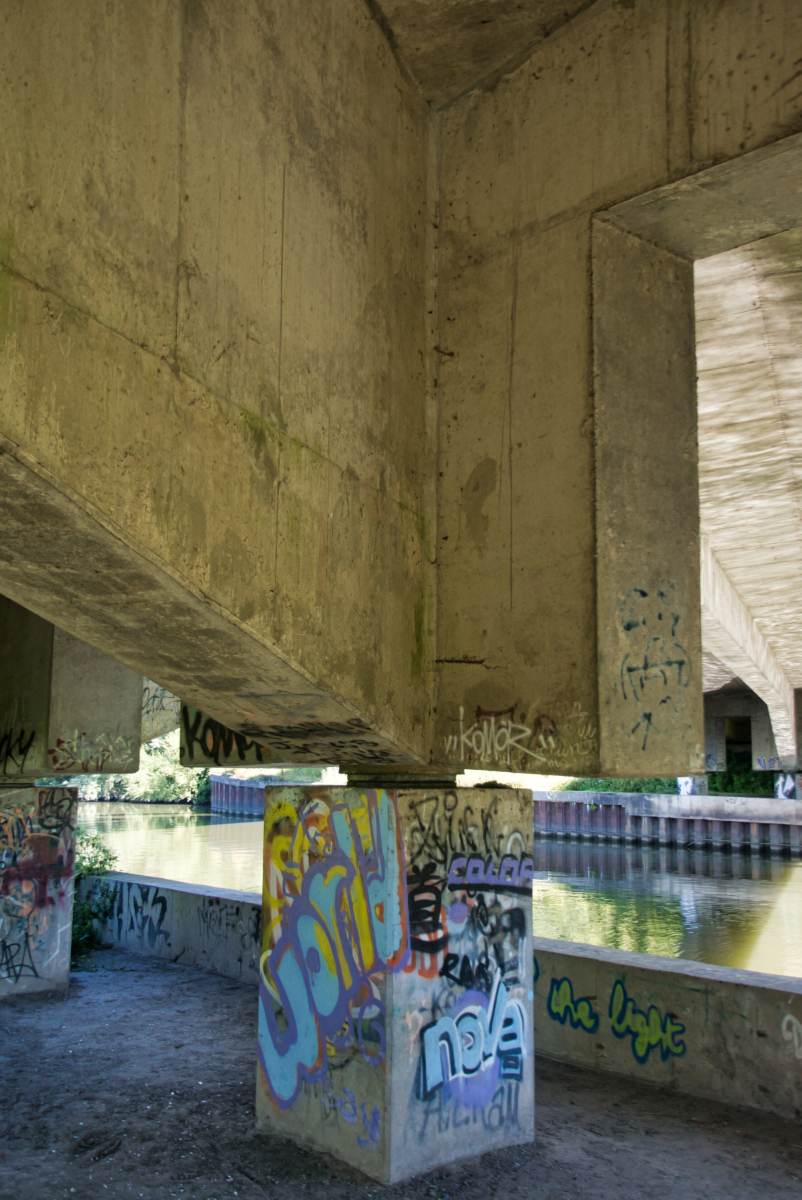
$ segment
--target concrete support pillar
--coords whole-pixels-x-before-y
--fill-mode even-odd
[[[791,854],[795,856],[802,854],[802,826],[796,824],[789,826],[789,836],[788,843]]]
[[[336,1155],[387,1185],[460,1158],[534,1139],[534,1062],[531,901],[533,815],[531,793],[506,789],[367,790],[354,787],[314,789],[283,787],[266,789],[262,981],[260,986],[257,1127]]]
[[[599,710],[599,754],[603,773],[618,762],[633,763],[632,775],[692,774],[704,771],[704,721],[702,701],[698,481],[695,447],[697,416],[692,264],[619,228],[606,215],[593,221],[592,256],[598,577],[597,593]],[[684,449],[679,453],[663,454],[667,444]]]
[[[0,789],[0,986],[0,997],[35,992],[65,990],[69,981],[73,894],[74,850],[74,819],[77,797],[77,789],[28,787],[20,789]]]
[[[4,636],[0,645],[0,779],[7,784],[41,777],[87,773],[128,773],[138,770],[142,716],[143,681],[133,671],[7,598],[0,596],[0,625]]]

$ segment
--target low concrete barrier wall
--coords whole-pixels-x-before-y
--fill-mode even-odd
[[[787,1118],[802,1120],[802,979],[769,975],[537,937],[533,938],[535,1044],[537,1053],[557,1060],[655,1083],[681,1092],[772,1112]],[[112,891],[112,913],[102,927],[105,940],[131,950],[202,968],[258,985],[261,932],[261,896],[121,873],[105,877]],[[105,881],[94,877],[81,883],[82,896],[97,888]]]
[[[802,980],[534,937],[536,1052],[561,1061],[652,1082],[689,1094],[769,1111],[790,1119],[802,1119]]]
[[[79,884],[79,896],[84,897],[107,885],[111,888],[111,914],[101,925],[101,935],[106,943],[124,946],[128,949],[188,965],[200,966],[216,973],[258,985],[261,942],[261,895],[114,872],[104,878],[90,877]]]
[[[563,837],[687,846],[698,848],[725,848],[785,853],[797,856],[802,854],[802,807],[797,800],[766,798],[582,792],[534,792],[534,832],[542,836]]]

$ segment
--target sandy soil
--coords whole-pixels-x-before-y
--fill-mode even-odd
[[[500,1194],[549,1200],[619,1200],[647,1196],[662,1199],[802,1196],[802,1125],[745,1111],[679,1097],[645,1086],[539,1060],[537,1143],[463,1162],[450,1169],[385,1190],[349,1168],[253,1131],[255,1000],[253,988],[199,971],[115,950],[95,953],[63,998],[17,998],[0,1003],[0,1197],[17,1200],[83,1200],[89,1198],[219,1200],[325,1196],[335,1200],[366,1200],[375,1196],[475,1200]]]

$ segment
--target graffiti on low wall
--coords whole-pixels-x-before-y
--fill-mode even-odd
[[[687,1028],[671,1012],[662,1013],[653,1003],[645,1011],[639,1008],[633,998],[629,996],[623,980],[617,978],[612,985],[607,1013],[612,1034],[620,1040],[631,1038],[632,1053],[638,1063],[645,1064],[653,1050],[659,1051],[661,1060],[666,1063],[670,1057],[682,1057],[686,1052],[686,1044],[681,1037]],[[551,1019],[565,1025],[567,1020],[573,1028],[594,1035],[600,1028],[600,1017],[593,1006],[594,997],[574,998],[573,982],[567,977],[558,978],[552,977],[545,1009]],[[539,964],[534,959],[535,979],[539,976]]]
[[[74,789],[36,788],[0,793],[0,980],[21,990],[44,983],[66,984],[69,970],[74,861],[74,813],[78,793]]]
[[[111,921],[114,939],[118,943],[130,945],[145,951],[158,953],[159,946],[170,941],[170,926],[167,920],[172,894],[161,890],[158,886],[117,881],[112,888]]]
[[[599,1015],[594,1009],[591,999],[587,997],[574,999],[571,980],[565,977],[559,980],[552,978],[547,1004],[548,1016],[564,1025],[568,1019],[572,1028],[581,1029],[588,1033],[595,1034],[599,1026]]]
[[[679,1036],[685,1032],[685,1026],[676,1020],[673,1014],[667,1013],[662,1016],[656,1006],[650,1005],[647,1011],[642,1011],[628,995],[622,980],[617,980],[612,989],[608,1013],[613,1034],[620,1039],[631,1037],[633,1055],[639,1063],[646,1063],[652,1050],[659,1050],[662,1061],[666,1062],[670,1056],[683,1056],[686,1051],[686,1046]]]
[[[261,913],[259,908],[251,904],[170,887],[127,879],[95,879],[88,880],[86,887],[108,889],[109,905],[103,933],[106,939],[134,950],[186,965],[196,965],[234,977],[257,980],[261,947]]]

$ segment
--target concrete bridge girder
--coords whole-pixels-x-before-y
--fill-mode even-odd
[[[790,0],[738,6],[654,4],[420,5],[319,0],[312,5],[134,5],[42,4],[0,14],[3,108],[14,115],[0,149],[0,463],[9,538],[0,558],[0,591],[269,749],[272,761],[615,774],[692,773],[703,767],[692,261],[792,228],[801,219],[796,188],[800,101],[787,80],[802,17]],[[432,48],[460,23],[448,57]]]

